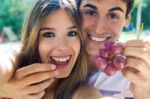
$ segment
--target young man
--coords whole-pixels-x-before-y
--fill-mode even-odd
[[[103,73],[96,70],[94,62],[94,57],[99,53],[99,49],[103,47],[105,41],[106,41],[110,40],[115,41],[119,40],[119,38],[123,29],[123,27],[128,27],[128,25],[130,21],[130,15],[134,0],[78,0],[79,9],[83,20],[82,25],[87,38],[86,49],[87,52],[89,57],[89,72],[88,83],[89,83],[99,89],[102,94],[108,96],[114,96],[118,99],[122,99],[126,98],[133,97],[130,91],[129,90],[129,86],[130,86],[133,93],[135,99],[149,99],[150,89],[150,61],[149,63],[150,57],[150,44],[147,43],[139,40],[128,41],[124,50],[123,54],[127,56],[128,58],[127,63],[128,67],[131,67],[138,71],[138,72],[131,71],[131,69],[125,69],[109,77]],[[141,91],[143,90],[144,92]]]

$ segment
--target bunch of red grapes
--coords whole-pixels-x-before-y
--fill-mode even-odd
[[[101,48],[99,51],[99,55],[96,56],[95,60],[95,64],[98,69],[105,73],[109,76],[113,75],[114,74],[118,71],[119,71],[127,66],[126,64],[127,60],[126,55],[125,57],[122,53],[124,48],[124,44],[120,42],[106,41],[104,45],[104,48]]]

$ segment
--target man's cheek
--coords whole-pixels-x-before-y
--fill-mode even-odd
[[[90,20],[89,20],[85,18],[83,19],[82,28],[84,29],[88,28],[92,25],[91,24]]]

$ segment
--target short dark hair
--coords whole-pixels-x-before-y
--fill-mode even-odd
[[[134,1],[135,0],[121,0],[125,3],[126,3],[127,6],[126,17],[131,13],[133,7]],[[77,8],[79,12],[80,5],[82,0],[76,0],[76,2],[78,6]]]
[[[134,1],[135,0],[121,0],[126,3],[127,6],[126,17],[131,13],[133,7]]]

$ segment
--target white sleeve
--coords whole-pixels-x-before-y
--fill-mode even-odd
[[[130,90],[129,89],[130,81],[129,81],[124,77],[120,71],[119,71],[115,74],[112,76],[107,76],[106,74],[99,71],[97,71],[97,72],[88,77],[88,83],[93,86],[97,88],[101,93],[102,95],[107,96],[113,96],[117,99],[124,99],[126,97],[133,97],[133,96]]]

